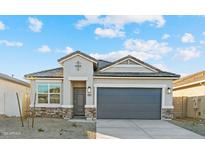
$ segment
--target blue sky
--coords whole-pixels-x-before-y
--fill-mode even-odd
[[[61,57],[76,50],[80,50],[98,59],[103,59],[112,61],[130,54],[164,70],[184,75],[200,71],[205,69],[205,55],[204,51],[205,43],[205,16],[0,16],[0,72],[10,75],[12,74],[22,80],[24,75],[30,73],[47,69],[59,67],[57,60]]]

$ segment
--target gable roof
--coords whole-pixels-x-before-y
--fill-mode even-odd
[[[205,82],[205,70],[202,71],[186,76],[179,79],[174,82],[174,88],[181,87],[189,86],[191,85],[198,84],[204,82]]]
[[[97,70],[100,71],[101,71],[108,68],[109,67],[110,67],[116,64],[121,62],[122,61],[126,60],[127,59],[131,59],[137,62],[138,63],[142,64],[143,65],[149,69],[153,70],[157,72],[161,71],[161,70],[153,66],[138,59],[130,55],[126,56],[111,63],[107,65],[106,65],[103,67]]]
[[[98,60],[97,67],[97,69],[100,69],[110,64],[111,62],[104,60]]]
[[[63,69],[62,67],[58,67],[60,68],[51,69],[38,72],[27,74],[26,73],[25,78],[36,78],[34,77],[39,78],[63,78]]]
[[[94,71],[94,76],[111,77],[169,77],[178,78],[181,76],[179,75],[174,73],[163,71],[151,65],[136,58],[130,55],[129,55],[120,59],[108,64],[103,67],[99,68],[98,69],[95,73]],[[140,64],[149,69],[154,70],[154,72],[105,72],[101,71],[104,70],[123,61],[127,59],[131,59]]]
[[[97,60],[93,58],[97,63],[97,67],[95,71],[94,69],[94,76],[98,77],[102,76],[103,77],[164,77],[179,78],[180,76],[180,75],[168,72],[163,71],[159,69],[140,60],[134,57],[129,55],[113,62],[111,62],[103,60]],[[150,69],[154,70],[154,72],[104,72],[100,71],[118,63],[127,59],[131,59]],[[33,73],[25,75],[25,78],[29,79],[34,78],[63,78],[63,67],[58,67],[60,68],[51,69]],[[76,54],[76,53],[85,54],[77,50],[77,52],[68,55],[66,55],[70,57]],[[66,59],[65,57],[64,59]]]
[[[73,52],[59,59],[58,60],[59,63],[62,63],[66,60],[71,58],[72,57],[76,55],[79,55],[95,63],[97,63],[97,60],[94,58],[80,51],[77,51]]]
[[[8,76],[8,75],[0,73],[0,79],[1,79],[12,82],[18,84],[28,87],[30,87],[30,84],[21,80],[17,79],[13,77]]]

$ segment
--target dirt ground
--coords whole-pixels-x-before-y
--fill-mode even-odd
[[[170,122],[176,125],[189,130],[194,132],[200,135],[205,136],[205,121],[199,121],[201,120],[195,121],[192,119],[174,119],[176,120],[171,120]]]
[[[59,119],[49,118],[36,118],[34,124],[34,128],[31,128],[31,119],[27,120],[24,120],[24,127],[21,126],[21,122],[19,118],[14,117],[10,118],[6,117],[0,117],[0,138],[3,139],[90,139],[95,138],[96,126],[96,125],[95,121],[82,120],[78,119],[74,120]]]

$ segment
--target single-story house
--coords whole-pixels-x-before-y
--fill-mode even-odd
[[[78,116],[83,116],[87,118],[110,119],[155,119],[168,118],[172,117],[173,104],[172,103],[172,81],[179,78],[179,75],[172,73],[163,71],[140,60],[134,57],[129,55],[113,62],[102,60],[98,60],[80,51],[76,51],[63,57],[58,60],[62,67],[38,72],[25,75],[25,78],[31,81],[31,107],[36,107],[36,116],[51,117],[57,117],[70,118]]]
[[[175,81],[174,82],[173,94],[174,98],[175,113],[175,117],[185,118],[186,117],[193,118],[197,117],[200,118],[205,119],[205,71],[202,71],[186,76]]]
[[[22,115],[26,115],[26,114],[29,109],[29,96],[30,84],[29,84],[26,82],[22,81],[10,76],[0,73],[0,115],[13,116],[19,116],[19,110],[17,98],[16,92],[17,94],[18,92],[20,104],[22,113]]]

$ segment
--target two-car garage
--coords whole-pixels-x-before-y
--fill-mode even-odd
[[[97,118],[100,119],[161,119],[162,89],[163,88],[133,88],[125,87],[121,88],[117,87],[98,87],[97,90]]]

